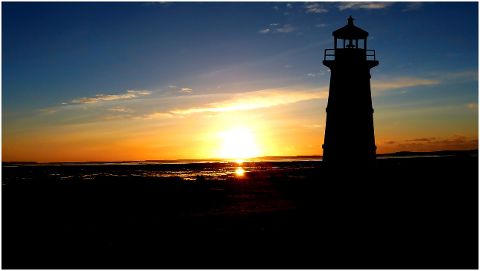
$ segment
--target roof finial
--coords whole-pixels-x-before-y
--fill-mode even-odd
[[[346,20],[348,20],[348,24],[351,25],[353,25],[353,20],[354,20],[356,19],[352,18],[351,14],[350,17]]]

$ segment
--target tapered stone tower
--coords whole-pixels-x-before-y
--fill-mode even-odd
[[[373,111],[370,84],[370,69],[380,64],[375,58],[375,50],[367,50],[367,32],[353,25],[353,19],[350,15],[347,25],[333,32],[334,40],[334,49],[325,49],[323,64],[329,68],[331,72],[329,95],[326,111],[327,116],[323,149],[323,162],[327,169],[340,174],[346,171],[352,171],[355,175],[359,171],[372,171],[376,169],[376,151],[373,120]]]

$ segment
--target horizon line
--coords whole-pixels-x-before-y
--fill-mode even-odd
[[[137,162],[151,162],[174,161],[207,161],[211,160],[216,161],[237,162],[234,160],[250,160],[266,158],[306,158],[308,157],[323,158],[323,155],[290,155],[282,156],[269,155],[265,156],[261,156],[248,158],[190,158],[168,159],[157,159],[135,160],[122,160],[114,161],[110,160],[100,161],[50,161],[46,162],[30,161],[2,161],[2,163],[34,163],[38,164],[61,163],[114,163]],[[472,152],[474,151],[478,152],[478,147],[477,149],[463,150],[450,150],[428,151],[399,151],[391,153],[376,154],[376,156],[385,156],[398,154],[411,153],[415,153],[422,154],[431,153],[454,152]],[[244,162],[251,162],[249,161],[241,161]]]

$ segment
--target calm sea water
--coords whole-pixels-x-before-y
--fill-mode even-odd
[[[182,160],[129,161],[119,162],[93,162],[59,163],[2,163],[2,183],[5,185],[17,179],[30,180],[66,180],[73,179],[92,180],[104,177],[177,177],[187,181],[196,180],[200,177],[212,180],[219,180],[247,175],[251,172],[274,174],[279,172],[314,168],[319,166],[322,156],[299,156],[297,157],[267,157],[247,159],[237,161],[233,159],[217,160],[213,159],[197,160],[188,159]],[[421,154],[417,154],[405,155],[380,156],[376,158],[380,160],[394,158],[400,158],[405,159],[419,157],[438,157],[453,156],[449,154],[429,153]],[[350,156],[351,161],[355,162],[355,156]],[[468,155],[478,156],[476,152]]]
[[[98,178],[107,177],[177,177],[187,181],[196,180],[200,177],[212,180],[220,180],[235,177],[241,177],[251,172],[275,172],[296,169],[313,168],[321,161],[321,157],[305,158],[293,158],[255,159],[245,159],[244,161],[226,160],[181,160],[147,161],[105,162],[54,163],[3,163],[3,176],[2,181],[4,185],[16,179],[31,180],[50,180],[54,179],[67,180],[72,179],[93,180]]]

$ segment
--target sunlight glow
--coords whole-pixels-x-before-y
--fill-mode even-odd
[[[239,164],[241,164],[245,161],[242,159],[236,159],[235,162]]]
[[[242,167],[238,167],[240,168],[237,168],[236,172],[237,176],[243,176],[245,171]]]
[[[223,158],[250,158],[258,156],[259,154],[258,148],[253,135],[250,130],[246,129],[238,128],[237,129],[226,131],[221,133],[220,137],[223,138],[224,142],[223,146],[220,152],[220,156]]]

